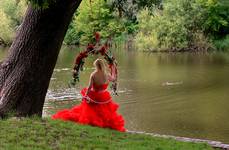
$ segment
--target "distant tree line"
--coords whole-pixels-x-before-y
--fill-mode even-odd
[[[64,40],[65,45],[71,45],[86,44],[94,40],[93,37],[94,32],[100,32],[103,38],[112,37],[116,41],[125,41],[131,36],[134,40],[135,45],[139,50],[150,51],[159,51],[163,50],[180,51],[189,50],[194,51],[214,49],[225,50],[229,49],[229,1],[225,0],[86,0],[81,3],[79,8],[75,13]],[[6,0],[0,0],[0,44],[7,44],[11,43],[17,29],[20,25],[26,8],[26,3],[22,0],[15,0],[10,1]],[[53,0],[46,0],[47,3]],[[48,4],[44,3],[44,7]]]

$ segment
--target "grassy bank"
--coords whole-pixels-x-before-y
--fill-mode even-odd
[[[57,150],[86,149],[126,149],[137,150],[141,149],[160,150],[210,150],[211,148],[206,144],[199,144],[180,142],[170,139],[157,138],[146,135],[133,134],[127,133],[122,133],[107,129],[103,129],[94,127],[80,125],[69,122],[55,121],[44,119],[46,120],[34,119],[27,119],[17,120],[12,119],[8,120],[4,120],[0,121],[0,150],[24,150],[31,149],[35,150],[42,149],[40,150],[53,149]]]

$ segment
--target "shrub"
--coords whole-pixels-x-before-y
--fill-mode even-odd
[[[213,41],[216,49],[225,51],[229,51],[229,35],[227,35],[227,36],[221,39],[218,39]]]
[[[80,39],[82,34],[83,34],[82,32],[78,32],[74,26],[74,25],[75,24],[71,23],[65,36],[64,43],[67,45],[79,45],[80,43]]]
[[[76,15],[75,16],[72,25],[72,30],[74,30],[74,34],[78,36],[75,37],[78,38],[81,44],[85,44],[89,42],[93,41],[93,36],[95,32],[100,32],[102,37],[105,38],[110,36],[114,36],[119,35],[123,32],[125,32],[124,24],[122,20],[116,17],[115,16],[110,10],[107,3],[105,1],[101,0],[96,0],[92,2],[88,1],[82,1],[82,2],[78,10],[78,14]]]
[[[8,44],[12,39],[14,35],[14,32],[12,26],[11,27],[12,22],[10,18],[2,11],[4,10],[0,10],[0,44]]]
[[[200,49],[207,49],[211,47],[208,39],[204,33],[205,29],[203,25],[207,18],[205,14],[206,14],[206,10],[202,3],[198,2],[198,0],[167,0],[163,5],[163,10],[158,10],[156,7],[152,13],[147,9],[142,10],[138,15],[139,31],[136,37],[137,47],[146,49],[155,49],[159,50],[166,49],[178,50],[190,48],[191,49],[196,46],[200,46]],[[200,38],[204,41],[202,43],[198,42]]]
[[[7,16],[12,20],[12,25],[15,26],[15,27],[20,25],[23,19],[23,17],[25,13],[27,6],[26,2],[25,0],[21,0],[17,2],[18,1],[12,0],[1,0],[0,3],[0,10],[4,11]]]
[[[24,14],[26,10],[27,5],[25,1],[23,0],[18,1],[10,0],[1,0],[0,3],[0,37],[2,41],[4,41],[5,44],[7,44],[11,43],[18,27],[21,23],[23,19]]]
[[[91,2],[89,1],[82,1],[82,2],[77,12],[74,17],[69,29],[65,38],[65,43],[68,44],[88,44],[86,43],[91,42],[94,40],[94,36],[93,36],[95,32],[100,32],[102,38],[113,37],[115,38],[113,39],[121,39],[124,37],[129,37],[126,35],[130,34],[134,34],[137,30],[137,23],[133,21],[126,18],[120,17],[119,16],[117,12],[112,10],[111,6],[108,2],[101,0],[95,0]]]
[[[199,3],[202,5],[205,10],[205,16],[203,25],[205,32],[210,33],[212,36],[217,37],[221,37],[227,35],[225,34],[229,34],[229,2],[226,0],[199,0]]]

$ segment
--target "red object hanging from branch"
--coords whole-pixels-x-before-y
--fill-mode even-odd
[[[83,51],[76,57],[74,66],[73,71],[73,78],[71,82],[71,85],[76,85],[76,82],[79,82],[80,71],[83,71],[83,66],[85,62],[85,58],[87,58],[90,54],[94,55],[101,54],[107,62],[111,70],[112,66],[116,67],[115,68],[115,71],[113,72],[115,77],[117,77],[117,73],[118,73],[116,66],[117,66],[117,63],[115,59],[111,54],[111,53],[108,54],[109,47],[108,46],[107,42],[103,45],[102,46],[98,46],[100,41],[100,35],[97,31],[95,34],[96,44],[88,44],[87,49]],[[112,89],[114,94],[117,95],[117,79],[115,82],[114,80],[111,86],[111,90]]]
[[[100,40],[100,34],[97,32],[95,32],[95,39],[98,44]]]

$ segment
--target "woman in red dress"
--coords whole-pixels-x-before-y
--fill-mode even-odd
[[[116,112],[118,108],[118,104],[114,103],[110,94],[107,89],[109,81],[113,81],[117,79],[117,78],[114,74],[115,66],[111,66],[111,74],[106,73],[106,66],[103,60],[101,59],[97,59],[94,63],[95,68],[96,68],[94,72],[91,74],[88,88],[81,89],[81,93],[83,97],[80,105],[77,105],[70,109],[61,110],[52,116],[52,119],[59,119],[67,121],[72,121],[78,123],[84,124],[101,127],[104,128],[109,128],[123,132],[125,131],[124,125],[124,121],[123,117]]]

